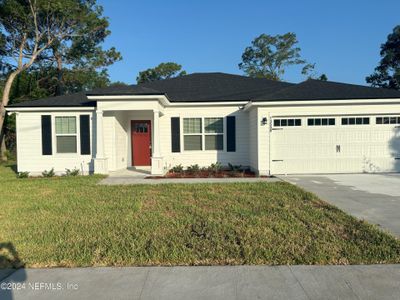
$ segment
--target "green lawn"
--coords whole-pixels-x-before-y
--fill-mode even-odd
[[[64,266],[145,265],[208,265],[241,264],[340,264],[400,263],[400,242],[391,236],[364,222],[359,221],[322,201],[312,194],[286,183],[268,183],[230,184],[107,186],[96,185],[100,177],[92,176],[88,177],[17,179],[10,166],[0,165],[0,248],[0,265],[7,266],[11,255],[4,245],[12,245],[19,254],[20,260],[28,267]]]

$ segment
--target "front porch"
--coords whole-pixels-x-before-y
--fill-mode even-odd
[[[139,175],[164,175],[164,170],[163,157],[161,156],[159,119],[163,114],[157,109],[144,109],[136,110],[100,109],[98,106],[93,123],[94,135],[95,155],[93,161],[94,173],[99,174],[108,174],[116,172],[121,172],[130,177],[136,173]],[[134,171],[136,170],[144,170],[148,173]]]

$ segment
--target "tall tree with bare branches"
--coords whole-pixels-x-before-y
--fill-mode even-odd
[[[67,57],[71,59],[79,54],[79,49],[85,52],[86,63],[93,62],[92,67],[102,63],[106,64],[112,60],[120,59],[119,54],[113,48],[108,52],[100,52],[100,47],[90,39],[96,37],[99,42],[110,33],[107,30],[108,22],[102,15],[102,8],[96,4],[96,0],[0,0],[0,70],[6,74],[0,107],[0,142],[2,146],[1,158],[5,158],[4,130],[5,108],[9,102],[11,87],[16,77],[21,73],[39,62],[55,61],[61,67],[60,72],[62,71],[62,61],[69,63]],[[88,23],[94,25],[88,27]],[[98,58],[101,53],[102,57]]]

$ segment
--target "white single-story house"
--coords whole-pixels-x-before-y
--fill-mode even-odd
[[[6,111],[16,114],[17,138],[17,170],[39,175],[42,171],[53,169],[60,174],[76,167],[84,173],[92,172],[104,174],[121,169],[148,167],[153,175],[161,175],[175,165],[188,166],[194,164],[205,166],[216,163],[247,166],[260,175],[326,173],[400,172],[400,91],[318,80],[307,80],[298,84],[220,73],[196,73],[181,77],[129,86],[113,86],[96,90],[9,105]]]

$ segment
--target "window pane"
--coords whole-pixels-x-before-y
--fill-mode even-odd
[[[294,119],[289,119],[288,122],[288,126],[294,126]]]
[[[355,123],[355,118],[349,118],[349,123],[350,125],[354,125]]]
[[[330,118],[329,121],[329,125],[335,125],[335,119],[334,118]]]
[[[400,117],[397,117],[397,124],[400,124]]]
[[[384,124],[389,124],[389,118],[388,117],[384,117],[383,120]]]
[[[324,126],[328,125],[328,119],[324,119],[326,118],[322,119],[322,125]]]
[[[314,121],[316,126],[320,126],[321,124],[321,119],[317,119],[319,118],[315,119],[315,121]]]
[[[56,126],[56,134],[75,134],[76,132],[76,117],[57,117],[55,118]]]
[[[205,133],[223,133],[223,119],[221,118],[205,118]]]
[[[202,131],[201,126],[202,128],[201,119],[202,118],[184,118],[184,133],[201,133]]]
[[[223,150],[223,135],[206,135],[205,138],[205,150]]]
[[[281,126],[287,126],[287,119],[282,119],[281,122]]]
[[[383,122],[383,118],[381,117],[377,117],[376,120],[376,124],[382,124]]]
[[[301,119],[295,119],[295,126],[301,126]]]
[[[184,135],[184,149],[187,150],[202,150],[202,136],[200,135],[195,135],[191,136],[186,135],[185,137]]]
[[[314,124],[314,119],[308,119],[308,126],[313,126]]]
[[[347,125],[348,123],[348,119],[346,118],[342,118],[342,125]]]
[[[279,127],[280,125],[280,121],[281,120],[278,119],[274,120],[274,125],[275,127]]]
[[[363,124],[363,119],[361,118],[356,118],[356,124],[358,125]]]
[[[77,147],[76,136],[57,136],[57,153],[76,153],[77,151]]]
[[[363,118],[363,122],[364,126],[365,124],[369,124],[369,118]]]
[[[146,123],[135,123],[135,129],[134,127],[135,133],[147,133],[148,131],[148,124]]]
[[[396,117],[390,117],[390,124],[396,124]]]

